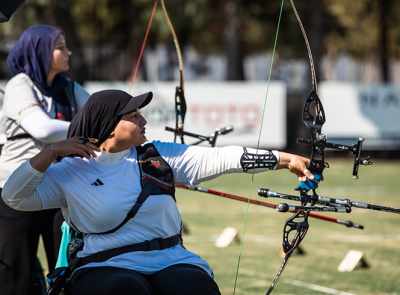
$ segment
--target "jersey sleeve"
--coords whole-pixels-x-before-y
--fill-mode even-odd
[[[61,163],[53,164],[46,170],[40,183],[36,189],[40,196],[43,205],[42,209],[61,208],[66,207],[66,201],[65,194],[62,190],[58,182],[59,180],[57,175],[62,175],[64,166],[61,161]]]
[[[158,141],[154,141],[153,143],[160,154],[167,162],[171,167],[174,173],[174,182],[184,184],[193,184],[202,159],[206,149],[206,147],[202,147],[173,143],[162,142]]]
[[[49,171],[42,173],[33,168],[30,163],[30,160],[27,160],[14,171],[3,187],[2,196],[6,204],[15,209],[23,211],[33,211],[45,209],[66,207],[66,201],[60,188],[51,176]]]
[[[37,100],[33,84],[29,77],[23,74],[19,74],[9,81],[10,82],[6,85],[5,92],[3,108],[4,116],[8,117],[15,121],[19,124],[24,117],[30,113],[38,111],[42,111]]]

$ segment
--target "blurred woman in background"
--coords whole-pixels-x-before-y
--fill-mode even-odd
[[[0,157],[0,191],[12,172],[28,159],[34,156],[49,144],[65,139],[70,122],[79,109],[84,105],[90,95],[83,87],[59,74],[68,70],[71,53],[67,47],[64,35],[61,31],[53,27],[45,25],[40,25],[26,29],[10,52],[7,61],[12,72],[15,76],[6,85],[4,97],[2,127],[5,133],[7,140],[4,145]],[[61,237],[61,225],[64,220],[59,209],[47,210],[36,212],[21,212],[10,208],[0,199],[0,289],[2,295],[23,295],[33,294],[35,270],[35,262],[39,239],[42,235],[47,258],[49,271],[53,269],[55,265]]]

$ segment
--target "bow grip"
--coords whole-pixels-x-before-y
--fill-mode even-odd
[[[307,178],[306,182],[301,182],[295,189],[296,191],[307,192],[312,189],[315,189],[318,185],[322,177],[322,174],[314,173],[313,172],[314,180],[311,180]]]

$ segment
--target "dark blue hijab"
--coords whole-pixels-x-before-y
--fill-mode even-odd
[[[10,52],[7,61],[11,70],[14,75],[21,73],[24,73],[30,77],[33,82],[42,93],[47,96],[52,97],[58,96],[65,86],[65,78],[59,74],[56,75],[51,85],[47,85],[47,77],[49,72],[56,38],[63,33],[56,28],[46,25],[39,25],[27,29],[21,36]]]

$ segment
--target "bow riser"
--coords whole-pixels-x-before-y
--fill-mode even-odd
[[[180,85],[176,87],[175,98],[175,104],[176,120],[175,129],[174,142],[176,142],[176,138],[179,136],[181,140],[181,143],[184,144],[184,139],[183,134],[180,134],[179,131],[183,132],[184,130],[184,124],[187,107],[183,89]],[[182,74],[180,78],[183,78]],[[181,85],[183,83],[181,79]]]
[[[307,168],[313,173],[321,174],[326,166],[324,159],[324,147],[322,146],[314,145],[314,143],[323,143],[326,141],[326,137],[321,133],[322,127],[326,120],[325,117],[325,113],[321,102],[318,96],[315,91],[311,91],[305,103],[303,113],[303,121],[308,128],[311,139],[313,143],[311,155],[310,162]],[[311,110],[315,111],[312,114]]]

